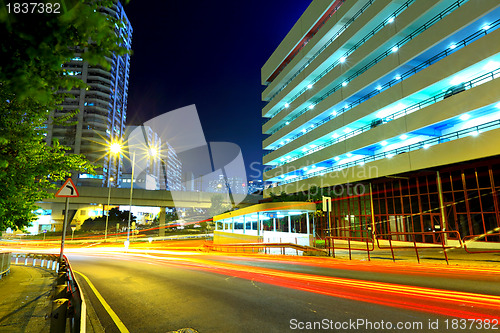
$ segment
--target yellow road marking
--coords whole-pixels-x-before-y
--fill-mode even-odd
[[[112,309],[88,278],[83,274],[77,271],[73,272],[77,273],[84,278],[96,296],[110,316],[118,328],[121,333],[129,333],[129,331],[123,323]]]

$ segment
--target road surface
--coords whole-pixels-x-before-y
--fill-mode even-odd
[[[212,255],[192,252],[163,252],[152,255],[136,253],[73,253],[68,255],[73,269],[78,272],[77,277],[106,332],[169,332],[189,327],[199,332],[290,332],[294,331],[379,332],[500,332],[500,325],[494,325],[500,318],[500,272],[488,269],[466,269],[454,267],[349,262],[327,258],[277,258],[269,260],[264,257]],[[492,322],[489,329],[485,330],[485,322]],[[105,302],[99,300],[91,285]]]

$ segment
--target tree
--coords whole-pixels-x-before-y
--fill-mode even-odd
[[[80,231],[104,231],[106,224],[106,216],[100,216],[93,218],[89,218],[85,220],[81,227]],[[119,222],[121,226],[128,225],[128,219],[129,211],[121,211],[117,208],[113,208],[109,210],[108,227],[115,226]],[[136,217],[131,213],[131,223],[136,221]]]
[[[212,217],[216,215],[222,214],[222,213],[230,210],[230,206],[224,204],[224,196],[221,194],[216,194],[211,197],[211,206],[207,211],[209,216]]]
[[[110,6],[114,1],[96,1],[70,0],[60,1],[61,5],[60,14],[22,14],[8,13],[4,1],[0,0],[0,35],[2,39],[0,46],[0,219],[0,232],[10,227],[15,230],[27,227],[36,216],[32,213],[36,208],[35,202],[52,196],[47,190],[55,188],[54,182],[69,177],[72,171],[94,173],[94,167],[81,155],[68,154],[67,149],[56,142],[51,146],[44,144],[45,125],[48,120],[49,111],[57,108],[66,95],[59,92],[70,90],[75,87],[85,87],[83,82],[67,74],[62,65],[74,57],[75,47],[84,50],[81,57],[92,65],[110,68],[106,58],[114,54],[123,54],[127,50],[121,46],[122,37],[115,33],[115,24],[122,24],[111,17],[103,15],[99,10],[100,6]],[[70,120],[73,114],[53,121],[65,123]]]

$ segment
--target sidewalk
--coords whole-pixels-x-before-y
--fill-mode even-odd
[[[11,264],[11,272],[0,280],[0,332],[48,332],[50,329],[50,320],[46,320],[46,316],[50,314],[50,294],[56,275],[52,272],[43,268]]]

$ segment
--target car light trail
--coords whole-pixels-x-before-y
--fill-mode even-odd
[[[401,285],[386,283],[295,273],[269,269],[217,262],[195,258],[185,258],[180,264],[177,257],[174,263],[170,258],[165,258],[140,254],[128,254],[130,255],[164,262],[165,264],[194,269],[203,270],[244,279],[336,297],[425,312],[468,319],[499,319],[500,303],[500,296],[470,293]]]
[[[466,319],[499,319],[500,307],[500,296],[471,293],[353,279],[299,273],[224,262],[236,258],[247,261],[287,262],[296,264],[322,267],[326,268],[389,272],[397,270],[397,274],[417,274],[439,276],[444,275],[452,278],[457,275],[475,274],[493,276],[493,280],[497,280],[500,274],[497,270],[485,268],[466,268],[423,265],[420,266],[382,263],[365,263],[361,265],[343,261],[321,258],[302,258],[278,257],[274,260],[264,256],[247,256],[241,257],[211,254],[206,256],[199,252],[178,252],[152,249],[129,249],[128,253],[123,253],[123,247],[107,247],[70,249],[72,253],[79,253],[95,256],[109,256],[115,259],[131,261],[137,261],[205,271],[283,287],[364,302]],[[216,258],[211,261],[209,256]]]

